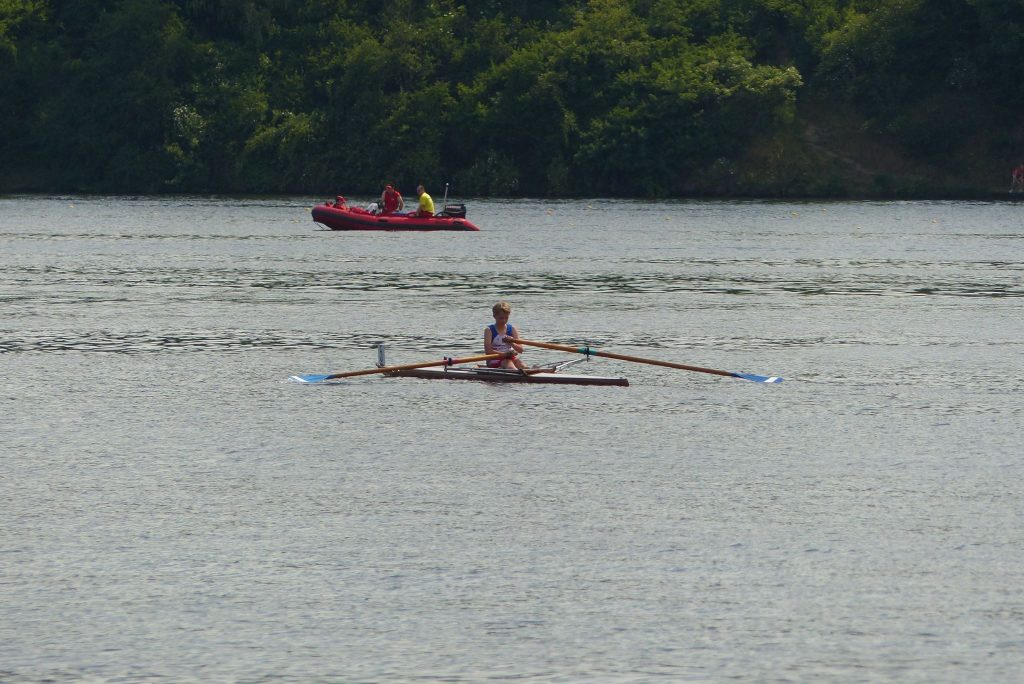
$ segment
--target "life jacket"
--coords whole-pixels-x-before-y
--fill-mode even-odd
[[[399,206],[400,193],[394,190],[385,190],[384,197],[384,212],[391,213],[397,210]]]

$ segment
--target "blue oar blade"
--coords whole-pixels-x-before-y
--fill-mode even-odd
[[[761,383],[779,383],[783,381],[783,378],[778,376],[766,376],[754,374],[735,372],[731,374],[735,377]]]
[[[301,383],[315,383],[322,382],[330,378],[330,375],[326,374],[313,374],[309,375],[294,375],[290,377],[290,380]]]

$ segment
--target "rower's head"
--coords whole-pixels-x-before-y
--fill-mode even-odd
[[[492,307],[492,312],[496,321],[506,321],[509,319],[511,312],[511,305],[506,301],[500,301]]]

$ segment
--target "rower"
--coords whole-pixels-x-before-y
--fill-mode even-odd
[[[523,346],[505,341],[506,337],[519,338],[518,330],[509,321],[512,306],[506,301],[500,301],[491,308],[495,323],[486,327],[484,333],[484,344],[485,354],[498,353],[505,353],[507,358],[491,360],[487,362],[488,367],[497,368],[517,368],[525,373],[525,365],[517,356],[523,352]]]

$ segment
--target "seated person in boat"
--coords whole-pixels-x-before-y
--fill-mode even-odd
[[[390,184],[385,186],[380,199],[381,215],[388,215],[404,209],[404,200],[399,192]]]
[[[421,184],[417,186],[417,193],[419,197],[419,201],[418,208],[414,215],[418,217],[433,217],[434,213],[434,204],[430,195],[426,193],[424,186]]]
[[[518,358],[518,354],[523,353],[523,346],[506,342],[505,337],[518,338],[518,330],[509,323],[511,307],[508,302],[500,301],[491,308],[496,323],[490,325],[485,328],[484,339],[484,346],[485,354],[500,353],[505,353],[507,358],[487,360],[487,366],[494,368],[516,368],[522,371],[525,370],[525,364]]]
[[[338,195],[335,200],[333,206],[342,209],[347,208],[346,203],[346,198],[342,196]]]

